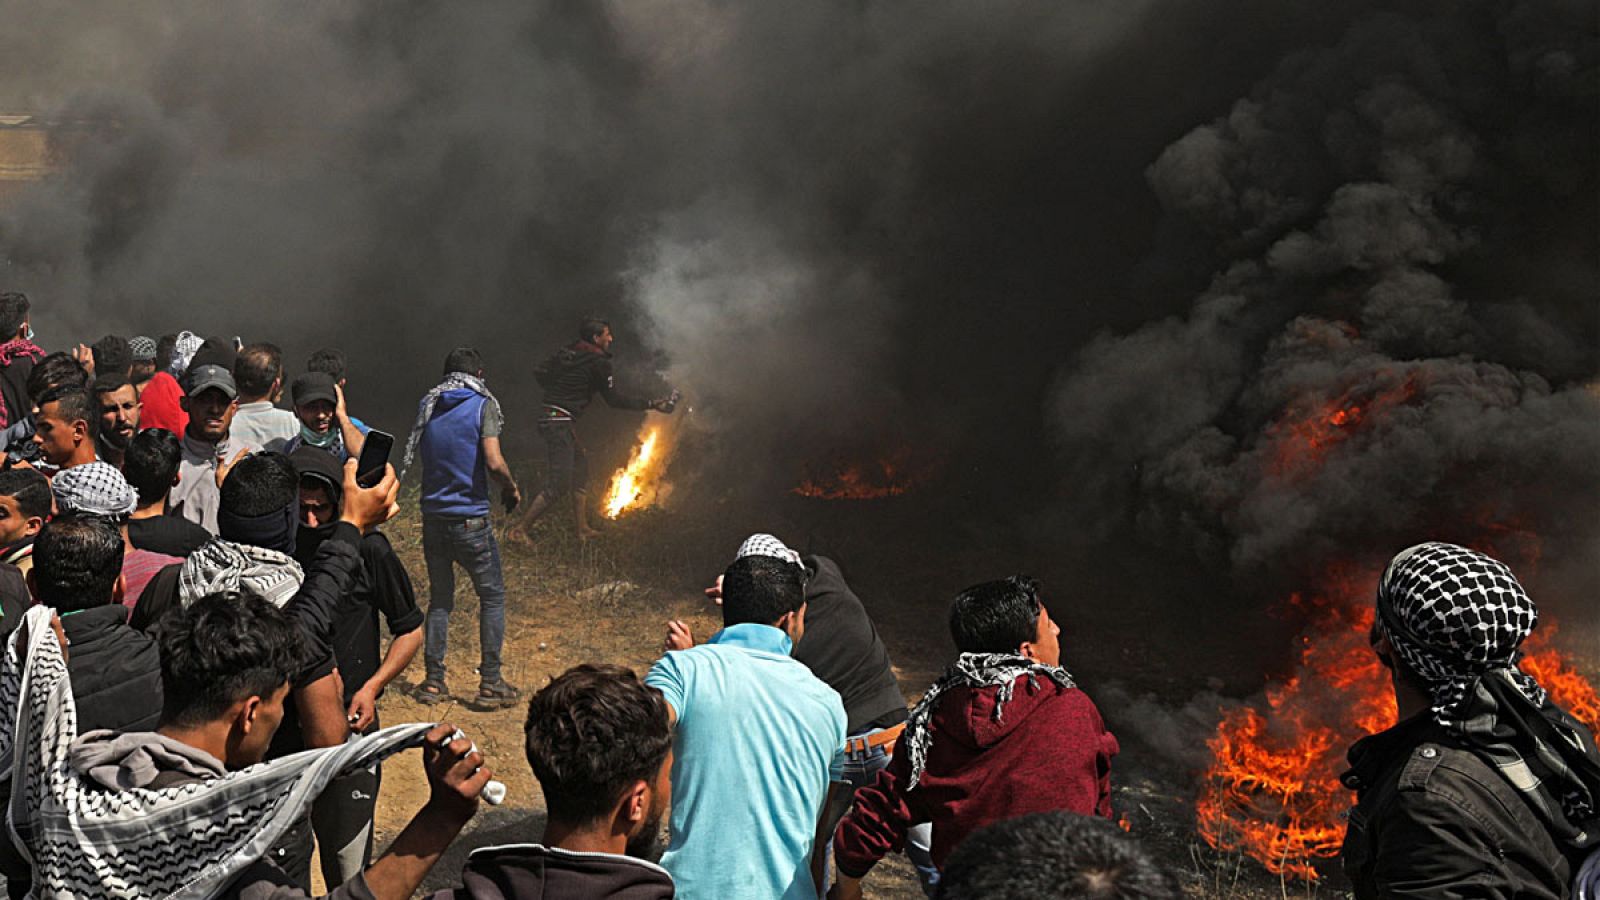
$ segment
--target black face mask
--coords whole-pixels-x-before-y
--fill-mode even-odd
[[[338,523],[337,519],[320,526],[308,526],[296,516],[297,531],[293,553],[294,558],[304,566],[309,566],[323,542],[330,537]],[[342,492],[339,485],[320,475],[302,472],[302,479],[313,480],[326,490],[336,513],[342,508]]]
[[[298,516],[298,498],[281,510],[248,517],[236,515],[224,508],[218,511],[219,536],[226,540],[258,547],[291,555],[296,551]]]

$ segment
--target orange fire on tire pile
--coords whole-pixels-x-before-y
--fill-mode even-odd
[[[876,500],[903,495],[920,487],[932,478],[937,468],[935,464],[919,456],[912,447],[901,447],[869,459],[851,459],[840,453],[823,465],[808,465],[803,473],[801,482],[790,491],[794,494],[813,499],[836,501],[843,500]]]
[[[1361,737],[1395,725],[1396,709],[1388,675],[1369,645],[1379,564],[1370,567],[1336,566],[1325,574],[1317,591],[1290,595],[1283,610],[1305,618],[1296,670],[1286,681],[1267,688],[1263,705],[1227,709],[1208,745],[1212,758],[1196,802],[1197,830],[1214,849],[1246,852],[1273,873],[1314,882],[1319,878],[1316,862],[1337,856],[1344,838],[1345,814],[1355,797],[1338,782],[1348,747]],[[1282,440],[1267,465],[1271,477],[1292,478],[1315,467],[1331,447],[1373,415],[1405,404],[1415,387],[1409,383],[1359,403],[1346,396],[1309,419],[1281,424],[1269,432]],[[1553,700],[1591,728],[1600,728],[1600,694],[1550,642],[1557,629],[1545,614],[1525,650],[1521,666],[1548,690]],[[1486,524],[1481,530],[1490,540],[1481,548],[1501,558],[1526,580],[1538,560],[1537,538],[1522,529]]]
[[[640,430],[626,466],[615,470],[601,510],[607,519],[616,520],[624,514],[658,504],[670,493],[670,486],[664,478],[674,442],[670,423],[647,422]]]

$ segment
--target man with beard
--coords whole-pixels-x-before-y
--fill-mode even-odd
[[[574,900],[669,900],[675,895],[671,875],[653,862],[661,819],[671,800],[672,736],[667,705],[659,693],[642,685],[632,671],[618,666],[580,665],[555,678],[531,699],[526,725],[526,755],[545,796],[548,816],[541,843],[488,847],[471,853],[463,871],[464,887],[435,894],[432,900],[515,900],[558,897]]]
[[[124,467],[125,455],[130,442],[140,427],[140,403],[137,390],[124,376],[113,374],[101,374],[95,380],[93,388],[99,409],[99,424],[97,442],[97,450],[100,459],[120,469]]]
[[[423,643],[422,617],[409,576],[386,537],[378,530],[361,537],[361,570],[337,611],[332,634],[334,657],[343,681],[346,716],[354,733],[375,732],[379,727],[377,703],[386,686],[405,670]],[[326,884],[346,882],[365,867],[371,858],[375,801],[381,781],[381,771],[375,766],[333,781],[314,804],[312,818]],[[310,566],[321,546],[337,526],[342,509],[343,461],[316,447],[302,447],[289,456],[299,476],[299,523],[294,557],[303,566]],[[291,714],[273,746],[274,757],[304,749],[297,722]],[[392,638],[386,653],[380,654],[379,626],[380,613]]]
[[[535,368],[535,377],[544,389],[543,406],[537,426],[548,452],[547,483],[508,532],[508,538],[521,544],[530,542],[529,529],[551,504],[572,492],[579,538],[587,539],[599,534],[588,525],[586,455],[573,427],[598,393],[612,408],[631,410],[654,410],[670,413],[676,400],[671,396],[648,400],[616,390],[610,348],[615,341],[608,321],[590,317],[579,324],[579,340]]]
[[[328,373],[308,372],[294,379],[291,391],[295,414],[300,424],[300,431],[284,445],[283,452],[293,455],[302,445],[320,449],[342,461],[359,456],[364,445],[365,430],[347,413],[342,389]]]
[[[87,391],[75,385],[64,385],[49,390],[40,398],[35,416],[34,440],[45,463],[59,470],[96,462],[96,426],[99,420],[98,410]]]
[[[220,500],[219,470],[248,453],[261,450],[261,446],[231,437],[231,425],[237,406],[238,393],[232,373],[227,367],[212,362],[193,366],[187,375],[187,395],[181,401],[189,420],[183,439],[178,483],[172,490],[169,500],[174,513],[200,525],[214,535],[218,533],[218,508]]]
[[[1452,544],[1434,542],[1414,546],[1394,556],[1380,579],[1370,643],[1390,675],[1400,722],[1386,731],[1360,739],[1347,753],[1352,767],[1340,780],[1357,795],[1342,849],[1343,864],[1357,898],[1513,897],[1554,899],[1568,897],[1573,875],[1600,844],[1600,754],[1590,731],[1554,703],[1538,681],[1519,667],[1520,649],[1539,621],[1535,604],[1506,565],[1482,553]]]

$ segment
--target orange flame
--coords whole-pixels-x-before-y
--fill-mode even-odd
[[[1416,393],[1418,385],[1413,375],[1394,387],[1382,390],[1368,397],[1353,389],[1335,399],[1317,404],[1300,404],[1289,409],[1265,431],[1274,443],[1267,471],[1278,477],[1289,477],[1316,470],[1333,448],[1347,440],[1367,422],[1407,403]]]
[[[918,461],[913,450],[906,446],[870,461],[852,461],[837,457],[824,467],[807,467],[802,482],[790,492],[807,498],[827,500],[869,500],[900,496],[922,485],[932,476],[935,466],[925,461]]]
[[[667,458],[671,447],[670,436],[662,425],[647,425],[640,428],[637,445],[633,448],[627,465],[615,471],[602,508],[607,519],[616,519],[624,513],[653,505],[664,498],[669,488],[664,479]]]

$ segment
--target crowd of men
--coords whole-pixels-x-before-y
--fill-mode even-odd
[[[391,465],[374,485],[355,477],[371,429],[347,411],[344,355],[321,349],[286,389],[283,353],[273,345],[191,335],[115,337],[49,355],[34,343],[27,297],[0,293],[0,631],[15,648],[0,679],[0,754],[15,774],[0,781],[13,828],[0,849],[9,895],[309,897],[314,845],[329,898],[409,898],[471,818],[492,777],[482,752],[454,725],[380,727],[379,701],[421,648],[426,668],[417,699],[447,699],[447,629],[460,565],[479,597],[479,662],[471,709],[498,709],[525,702],[501,671],[506,599],[490,489],[512,515],[524,496],[500,448],[506,413],[486,385],[484,358],[469,347],[451,350],[405,441],[401,470],[418,465],[429,605],[418,607],[410,575],[379,527],[396,513],[400,477]],[[668,622],[663,656],[644,677],[604,662],[573,667],[528,699],[525,750],[549,814],[541,835],[472,852],[446,898],[852,898],[885,855],[904,852],[930,898],[1176,897],[1180,880],[1114,822],[1110,773],[1120,745],[1062,662],[1060,635],[1040,583],[1022,574],[973,586],[956,595],[947,619],[957,656],[909,709],[883,640],[837,563],[759,533],[744,542],[706,590],[724,626],[701,642],[682,620]],[[1600,828],[1600,756],[1592,736],[1515,664],[1537,617],[1532,601],[1504,564],[1468,548],[1429,542],[1396,555],[1381,579],[1371,646],[1391,673],[1402,722],[1353,746],[1344,783],[1358,793],[1342,855],[1357,897],[1566,897],[1595,874]],[[649,400],[616,389],[608,323],[584,320],[577,341],[538,367],[545,394],[538,425],[549,455],[543,488],[509,525],[517,540],[554,501],[573,494],[579,532],[587,532],[584,456],[573,425],[596,394],[619,408],[671,412],[675,394]],[[421,745],[430,797],[383,855],[373,858],[373,815],[383,755]],[[51,705],[51,684],[66,684],[71,715]]]

